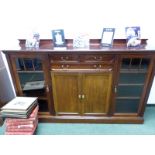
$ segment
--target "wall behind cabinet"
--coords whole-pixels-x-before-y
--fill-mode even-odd
[[[152,19],[153,14],[155,14],[153,0],[147,0],[142,1],[136,0],[126,0],[128,1],[120,0],[93,0],[89,1],[79,0],[46,0],[42,1],[34,0],[12,0],[14,1],[6,0],[1,0],[0,5],[0,17],[1,21],[0,30],[0,49],[7,48],[11,47],[19,43],[14,40],[21,38],[27,38],[31,33],[35,31],[39,31],[42,38],[51,38],[51,29],[60,28],[65,29],[65,34],[66,38],[74,38],[78,34],[82,33],[89,34],[90,38],[101,38],[102,28],[105,27],[115,27],[116,31],[115,38],[125,38],[124,27],[127,26],[134,26],[138,25],[141,26],[142,34],[141,32],[142,38],[149,38],[149,43],[154,45],[155,35],[155,23]],[[155,98],[152,97],[155,90],[154,82],[148,102],[155,103]],[[7,44],[9,40],[9,45]]]

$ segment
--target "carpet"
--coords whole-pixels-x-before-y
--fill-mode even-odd
[[[75,123],[77,124],[71,123],[39,123],[36,131],[36,135],[155,135],[155,106],[147,106],[146,109],[144,117],[144,124],[85,124]],[[4,124],[1,128],[0,126],[0,134],[3,135],[4,133]]]

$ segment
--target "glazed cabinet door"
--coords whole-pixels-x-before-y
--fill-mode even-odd
[[[50,77],[50,73],[48,76],[48,63],[47,58],[49,58],[45,55],[39,55],[41,56],[36,55],[28,54],[30,55],[24,54],[19,54],[21,53],[17,54],[11,54],[9,57],[12,69],[12,73],[14,84],[16,91],[17,96],[37,97],[38,97],[39,108],[39,112],[43,114],[54,114],[54,109],[52,105],[52,98],[51,93],[48,93],[51,91],[51,87],[49,81],[51,82]]]
[[[82,86],[82,90],[84,110],[84,114],[90,114],[88,115],[94,114],[92,115],[97,114],[95,115],[105,114],[108,112],[109,108],[111,94],[112,82],[112,73],[110,72],[101,72],[97,73],[88,73],[83,75]]]
[[[150,88],[149,84],[152,80],[151,73],[152,75],[153,64],[153,60],[151,57],[147,56],[137,56],[125,57],[125,56],[121,58],[120,65],[119,77],[117,87],[116,98],[115,109],[115,113],[120,113],[124,114],[126,113],[131,114],[142,115],[144,110],[145,104],[146,104]]]

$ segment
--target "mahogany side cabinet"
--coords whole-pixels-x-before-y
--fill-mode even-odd
[[[143,117],[147,101],[153,81],[155,70],[155,49],[149,48],[145,39],[142,40],[141,48],[126,48],[126,39],[118,39],[114,40],[113,48],[100,48],[100,39],[91,39],[89,49],[73,49],[73,40],[71,39],[66,40],[67,44],[67,49],[54,50],[52,40],[47,39],[41,40],[39,49],[25,48],[25,39],[19,41],[21,49],[2,50],[6,56],[17,96],[34,96],[38,97],[39,107],[39,121],[44,122],[56,122],[89,123],[143,123],[144,119]]]

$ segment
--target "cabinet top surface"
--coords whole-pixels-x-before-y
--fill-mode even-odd
[[[83,52],[98,52],[107,53],[105,52],[112,53],[116,52],[114,53],[131,52],[129,53],[134,52],[134,53],[137,52],[139,53],[144,52],[149,52],[153,53],[155,52],[155,48],[151,47],[147,45],[147,39],[143,39],[142,38],[140,47],[134,47],[130,48],[126,47],[126,39],[115,39],[112,48],[102,48],[100,45],[100,39],[90,39],[90,43],[89,48],[73,48],[73,39],[67,39],[66,42],[67,48],[65,49],[57,49],[57,50],[53,48],[53,43],[51,39],[46,39],[40,40],[40,46],[38,49],[32,48],[26,48],[25,45],[25,39],[20,39],[19,42],[20,48],[16,49],[7,49],[1,50],[5,53],[18,52],[28,52],[32,53],[36,52],[43,53],[59,53],[61,52],[66,53],[64,52],[68,53],[72,52],[76,53]]]

